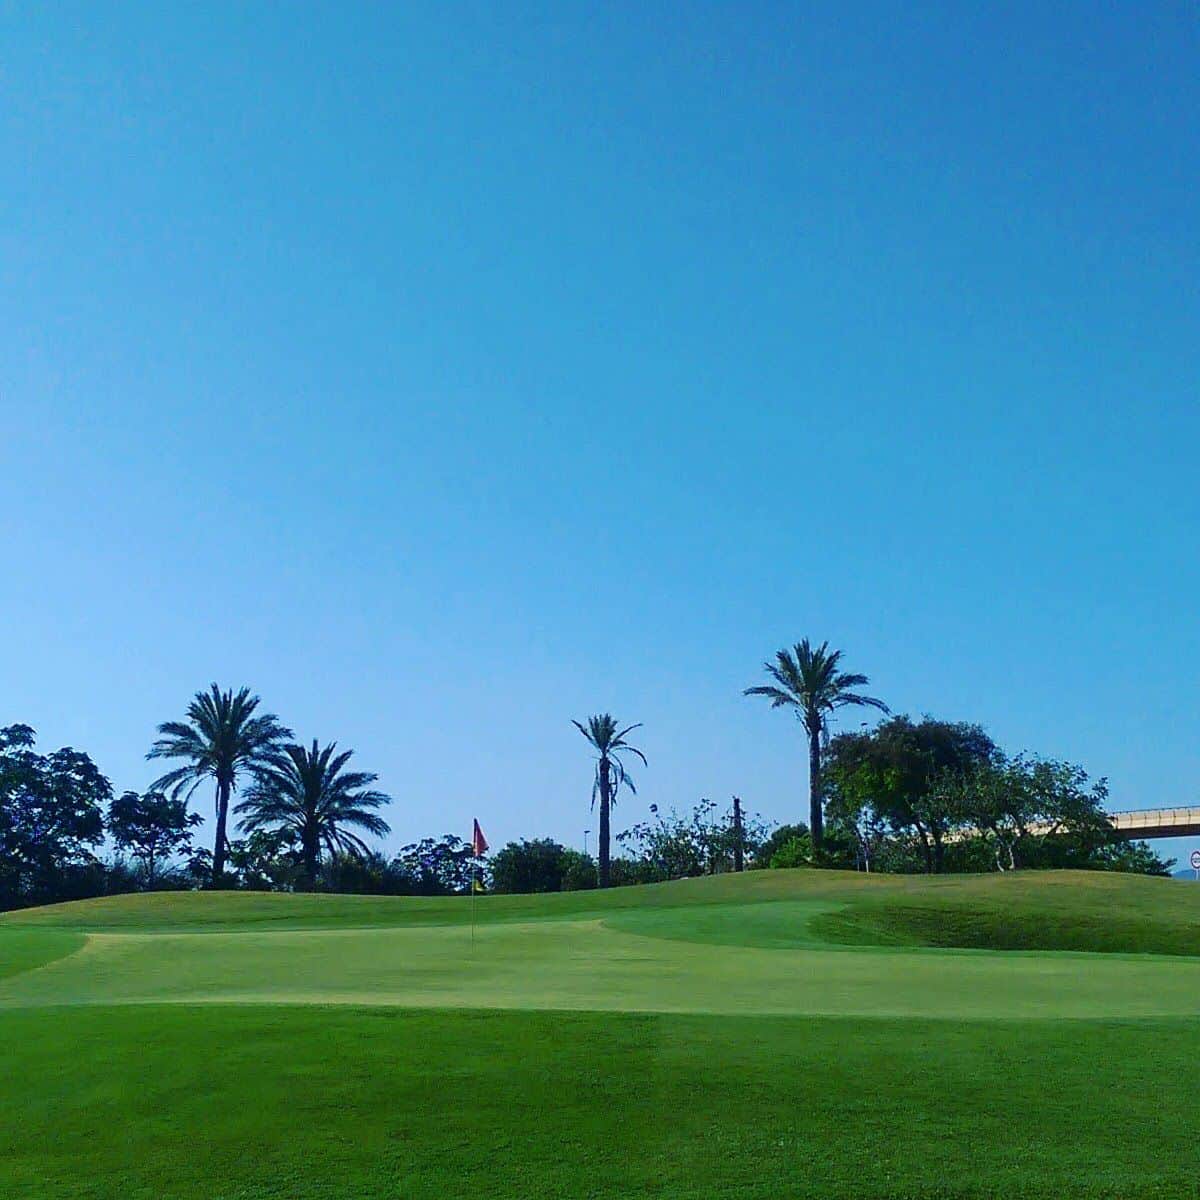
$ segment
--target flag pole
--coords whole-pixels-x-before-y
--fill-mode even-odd
[[[472,865],[470,875],[471,907],[470,923],[471,927],[471,947],[473,952],[475,943],[476,903],[476,896],[481,887],[481,865],[482,859],[488,848],[488,844],[482,832],[477,818],[473,822],[471,849]]]

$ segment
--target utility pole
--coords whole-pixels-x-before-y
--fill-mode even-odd
[[[744,838],[741,799],[737,796],[733,796],[734,872],[744,872]]]

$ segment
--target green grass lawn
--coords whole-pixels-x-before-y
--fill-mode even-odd
[[[469,901],[219,894],[117,898],[0,917],[0,1025],[7,1067],[0,1077],[0,1195],[13,1197],[278,1198],[357,1197],[697,1197],[1178,1196],[1193,1193],[1199,1125],[1189,1068],[1200,1049],[1200,890],[1172,881],[1077,873],[901,880],[802,871],[757,873],[595,894],[480,899],[473,940]]]

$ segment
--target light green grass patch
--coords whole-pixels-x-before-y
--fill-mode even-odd
[[[91,933],[85,948],[38,971],[0,981],[0,1006],[177,1002],[352,1004],[445,1007],[976,1018],[1174,1016],[1200,1013],[1200,960],[1060,954],[1013,954],[741,946],[627,932],[597,920],[491,924],[472,933],[463,927],[180,934]]]

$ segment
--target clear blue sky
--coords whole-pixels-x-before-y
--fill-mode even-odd
[[[153,728],[211,680],[252,686],[303,737],[341,740],[395,797],[393,845],[481,820],[492,841],[540,833],[579,843],[589,815],[590,760],[568,719],[604,709],[645,724],[641,796],[622,802],[617,828],[659,806],[731,795],[775,820],[803,814],[804,750],[793,722],[740,695],[771,651],[804,635],[832,640],[896,710],[981,721],[1005,747],[1070,758],[1109,778],[1118,808],[1200,800],[1200,627],[1197,622],[1200,25],[1191,2],[1150,4],[806,5],[4,6],[0,83],[0,516],[4,535],[0,720],[33,723],[44,745],[86,748],[120,788],[147,785]]]

